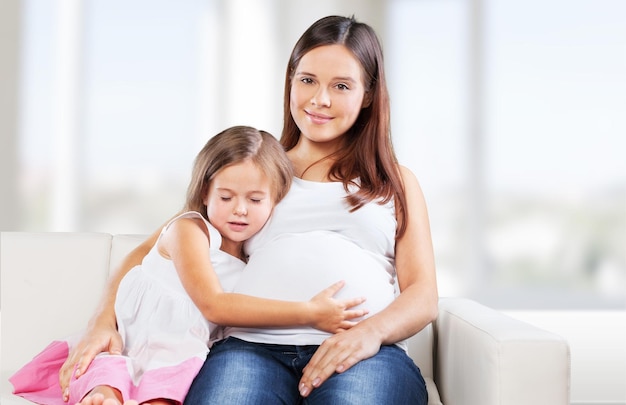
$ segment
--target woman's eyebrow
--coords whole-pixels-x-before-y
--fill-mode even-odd
[[[357,82],[355,79],[350,76],[336,76],[331,79],[337,81],[345,81],[353,83]],[[296,71],[295,75],[301,75],[305,76],[318,77],[315,74],[304,71]]]
[[[339,77],[334,77],[333,80],[344,81],[354,83],[358,82],[351,77],[349,76],[337,76]]]
[[[316,75],[312,73],[305,71],[296,71],[295,75],[300,75],[311,76],[316,77]]]

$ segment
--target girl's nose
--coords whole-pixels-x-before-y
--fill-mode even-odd
[[[247,209],[245,204],[241,203],[239,205],[238,203],[235,207],[234,213],[237,215],[242,215],[240,216],[247,215]]]

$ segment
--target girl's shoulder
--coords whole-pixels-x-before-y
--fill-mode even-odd
[[[166,232],[171,226],[178,222],[195,223],[204,227],[207,228],[211,226],[209,222],[197,211],[188,211],[180,214],[171,219],[163,228],[162,232]]]
[[[157,244],[162,245],[164,239],[170,238],[176,234],[176,237],[187,237],[193,234],[197,234],[198,229],[202,232],[208,240],[210,246],[216,246],[218,249],[221,244],[221,236],[217,230],[211,225],[209,221],[198,212],[194,211],[187,211],[171,219],[163,228]]]
[[[162,229],[161,236],[175,227],[180,230],[181,228],[192,229],[194,226],[199,228],[211,239],[215,239],[214,233],[220,235],[217,231],[203,215],[196,211],[188,211],[180,214],[171,219]],[[221,244],[221,235],[218,238]]]

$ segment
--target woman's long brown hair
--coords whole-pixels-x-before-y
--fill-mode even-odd
[[[361,64],[364,80],[367,102],[354,124],[346,134],[345,146],[334,155],[335,161],[331,167],[328,177],[343,182],[346,192],[350,184],[359,186],[358,192],[350,193],[347,199],[353,210],[357,210],[365,204],[381,198],[381,203],[387,203],[393,198],[397,210],[400,214],[396,237],[400,236],[405,232],[407,224],[407,203],[395,153],[391,141],[389,97],[385,78],[382,48],[374,31],[369,25],[357,22],[353,17],[328,16],[316,21],[301,37],[296,44],[289,59],[285,80],[283,133],[280,140],[286,150],[293,149],[299,140],[300,132],[291,114],[290,107],[290,99],[293,76],[300,60],[309,51],[319,46],[339,44],[350,50]]]

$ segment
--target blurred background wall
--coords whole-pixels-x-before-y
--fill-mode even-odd
[[[266,0],[0,0],[0,231],[99,231],[113,233],[150,233],[181,207],[194,155],[210,136],[230,125],[245,124],[281,133],[284,68],[294,42],[313,21],[327,14],[353,15],[375,27],[383,43],[392,105],[392,134],[400,162],[412,169],[420,180],[429,205],[441,296],[464,295],[564,336],[572,348],[572,404],[626,403],[626,321],[626,35],[626,3],[622,0],[322,0],[311,2]]]
[[[56,0],[6,0],[2,28],[0,153],[2,190],[0,230],[59,231],[101,231],[115,233],[149,233],[181,207],[194,155],[211,135],[232,124],[249,124],[280,135],[284,70],[291,48],[301,33],[317,18],[329,14],[352,15],[374,26],[383,41],[392,103],[392,132],[399,159],[419,177],[429,205],[442,295],[467,295],[494,307],[516,309],[563,309],[624,308],[626,298],[626,2],[619,0],[437,0],[329,0],[304,3],[284,0]]]

